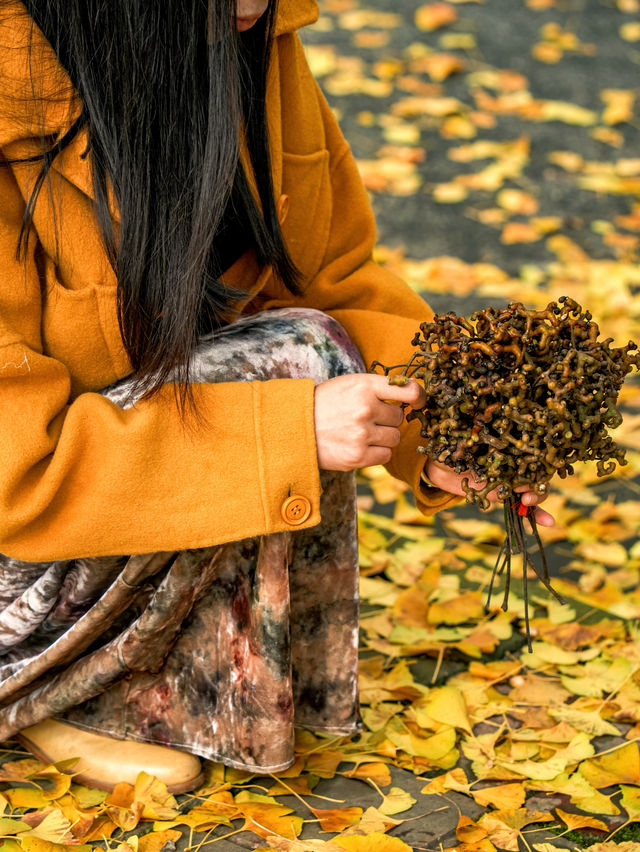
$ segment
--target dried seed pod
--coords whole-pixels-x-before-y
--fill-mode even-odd
[[[413,340],[415,351],[400,375],[417,379],[424,385],[427,398],[423,409],[409,411],[406,420],[420,420],[422,442],[417,450],[461,473],[470,471],[483,487],[472,488],[467,477],[461,481],[468,502],[489,508],[488,493],[497,487],[504,502],[507,539],[496,564],[495,574],[507,570],[506,607],[511,554],[522,553],[526,596],[526,566],[531,563],[521,518],[528,516],[539,546],[533,511],[520,511],[515,489],[525,484],[542,495],[554,473],[564,477],[573,473],[575,462],[596,460],[598,476],[610,474],[617,464],[626,464],[624,451],[609,437],[608,430],[620,424],[622,418],[616,407],[619,390],[631,369],[640,367],[640,356],[635,343],[612,349],[612,338],[599,340],[599,329],[591,315],[572,299],[564,296],[541,311],[530,310],[515,302],[502,309],[487,308],[466,318],[447,312],[422,325]],[[550,588],[543,552],[541,571],[535,570],[546,587]],[[392,369],[376,363],[387,376]]]

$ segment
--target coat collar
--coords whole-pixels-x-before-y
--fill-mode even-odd
[[[293,32],[302,27],[313,23],[317,20],[319,11],[316,0],[279,0],[277,18],[275,26],[275,35],[278,36]]]
[[[54,161],[52,168],[59,173],[89,197],[94,198],[88,161],[80,156],[87,146],[87,132],[83,129],[73,141]],[[280,191],[281,179],[280,157],[281,147],[279,72],[276,47],[271,64],[268,89],[267,108],[271,145],[274,188],[277,197]],[[275,37],[293,33],[300,27],[314,23],[318,17],[318,0],[279,0],[275,29]],[[54,124],[69,126],[81,110],[79,101],[70,94],[67,99],[63,98],[45,106],[53,129]],[[49,76],[55,78],[55,88],[70,91],[68,76],[58,64],[49,45],[36,27],[33,33],[33,41],[44,56],[37,58],[48,59],[48,68],[54,68],[57,73]],[[25,56],[28,42],[26,34],[33,24],[19,0],[10,1],[10,6],[14,6],[14,25],[21,35],[17,40]],[[119,221],[119,215],[115,201],[111,198],[110,208],[114,221]],[[65,120],[60,121],[63,113]]]

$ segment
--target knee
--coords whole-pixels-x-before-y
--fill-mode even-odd
[[[293,347],[300,347],[302,356],[306,351],[309,367],[309,375],[317,381],[323,381],[336,376],[367,371],[359,351],[341,324],[326,313],[315,309],[296,308],[287,310],[287,319],[290,323],[290,340]]]

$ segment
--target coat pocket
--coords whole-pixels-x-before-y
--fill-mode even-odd
[[[291,256],[305,281],[311,280],[318,271],[327,245],[331,219],[331,190],[329,170],[329,150],[322,149],[311,154],[302,154],[283,153],[282,193],[288,197],[288,210],[282,226],[282,231]]]
[[[115,288],[95,285],[76,290],[67,289],[57,280],[54,264],[50,261],[47,265],[46,291],[43,303],[42,326],[43,353],[65,364],[71,376],[71,399],[86,391],[97,391],[130,372],[131,368],[123,347],[119,331],[116,311]]]

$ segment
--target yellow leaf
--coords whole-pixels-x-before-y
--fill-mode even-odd
[[[474,592],[468,592],[441,603],[435,602],[431,605],[428,614],[428,623],[433,624],[444,624],[455,625],[479,619],[484,616],[484,603],[479,594]]]
[[[576,549],[577,554],[587,561],[599,562],[610,567],[620,567],[627,561],[627,552],[625,547],[618,542],[611,542],[589,541],[579,543]]]
[[[634,106],[636,94],[633,90],[606,89],[601,92],[601,98],[605,102],[606,106],[602,116],[602,121],[607,125],[613,125],[630,121],[633,117]]]
[[[519,847],[518,842],[522,828],[534,822],[541,822],[552,821],[553,817],[547,813],[528,811],[525,807],[515,810],[500,810],[484,814],[477,822],[486,829],[492,842],[498,847],[515,852]]]
[[[401,788],[397,787],[391,787],[389,793],[384,795],[382,803],[378,806],[378,810],[383,814],[388,815],[392,815],[403,812],[410,809],[417,801],[407,792]]]
[[[435,201],[439,203],[458,203],[465,200],[468,195],[468,190],[461,184],[452,182],[435,185],[432,194]]]
[[[552,780],[564,771],[569,766],[577,763],[592,755],[594,749],[587,734],[581,732],[564,748],[557,751],[554,756],[546,760],[540,761],[527,760],[519,761],[497,760],[498,764],[511,771],[530,779],[537,780]]]
[[[533,655],[544,663],[549,663],[563,665],[569,665],[590,660],[600,655],[601,652],[599,648],[591,648],[584,651],[569,651],[545,642],[533,642],[532,647]],[[528,656],[522,658],[522,662],[530,664],[532,657]]]
[[[45,797],[41,790],[32,788],[19,788],[4,789],[3,794],[9,802],[12,808],[18,808],[39,809],[47,807],[50,803]]]
[[[22,836],[20,842],[23,852],[69,852],[69,846],[59,844],[37,837],[26,837]],[[92,847],[85,844],[72,846],[73,852],[92,852]]]
[[[555,151],[548,155],[548,160],[552,163],[559,166],[565,170],[572,173],[576,173],[581,171],[584,165],[584,160],[580,155],[573,151]]]
[[[459,138],[462,139],[469,139],[474,138],[477,134],[477,129],[475,124],[469,116],[465,115],[453,115],[444,119],[439,131],[443,137],[447,139]]]
[[[37,782],[41,778],[49,782],[46,787],[42,788],[42,794],[45,799],[52,801],[56,800],[63,796],[70,790],[72,779],[70,774],[59,772],[54,766],[42,771],[33,776],[33,780]]]
[[[551,781],[542,782],[532,781],[525,781],[524,784],[527,790],[534,789],[563,794],[569,796],[571,802],[585,812],[612,815],[617,815],[620,811],[611,801],[608,797],[596,791],[578,771],[573,773],[570,778],[565,772]]]
[[[589,135],[596,140],[612,146],[612,147],[621,148],[624,144],[624,136],[620,131],[612,129],[614,127],[594,127],[589,131]]]
[[[332,840],[333,844],[341,848],[355,852],[411,852],[411,847],[398,838],[389,837],[377,831],[366,836],[359,836],[339,837]]]
[[[602,788],[623,783],[634,784],[640,783],[640,751],[637,743],[629,743],[613,752],[597,757],[591,758],[580,765],[580,772],[594,788]]]
[[[0,836],[5,837],[8,835],[12,835],[21,833],[30,829],[30,825],[14,817],[2,817],[0,820]]]
[[[627,813],[629,821],[637,821],[640,817],[640,789],[629,787],[630,786],[621,785],[622,796],[620,802]],[[636,779],[637,784],[640,779]]]
[[[548,100],[532,101],[532,102],[522,107],[521,114],[528,119],[535,121],[560,121],[571,125],[588,126],[597,123],[597,114],[593,111],[568,102]]]
[[[640,23],[636,22],[630,22],[623,24],[620,28],[620,34],[623,39],[630,42],[640,41]]]
[[[421,789],[421,793],[428,794],[438,794],[450,789],[468,794],[469,792],[469,783],[465,773],[462,768],[457,767],[448,772],[433,779]]]
[[[454,748],[456,740],[455,729],[451,727],[445,728],[441,731],[429,737],[421,737],[415,734],[398,719],[393,718],[384,731],[394,745],[411,755],[423,757],[435,761],[443,758]]]
[[[81,785],[71,784],[70,792],[80,808],[89,808],[103,803],[107,797],[108,793],[104,791],[97,790]]]
[[[375,833],[386,833],[389,829],[402,823],[402,820],[396,820],[391,816],[383,814],[376,808],[370,807],[366,809],[364,814],[358,825],[349,829],[345,830],[345,835],[355,834],[355,833],[367,835]]]
[[[607,824],[602,821],[586,815],[576,814],[564,811],[557,807],[555,811],[558,816],[566,825],[569,830],[578,830],[584,828],[590,828],[606,832],[610,830]]]
[[[516,189],[508,188],[500,191],[497,196],[496,200],[499,206],[512,213],[522,215],[534,215],[538,210],[539,204],[537,199],[529,193]]]
[[[115,852],[138,852],[138,843],[139,839],[137,835],[134,835],[129,837],[126,841],[122,841],[115,847]]]
[[[301,796],[312,795],[312,784],[314,787],[318,779],[308,775],[296,778],[284,778],[269,788],[268,793],[270,797],[293,795],[297,795]]]
[[[374,731],[382,730],[390,719],[395,715],[404,709],[402,704],[384,702],[370,708],[362,707],[362,713],[363,721],[369,730]]]
[[[460,690],[452,686],[444,686],[433,690],[429,693],[424,710],[435,721],[471,732],[472,728],[468,716],[466,702]]]

